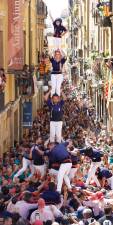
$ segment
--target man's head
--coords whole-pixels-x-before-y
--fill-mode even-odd
[[[88,157],[90,157],[92,155],[93,151],[92,147],[87,147],[85,152]]]
[[[110,215],[112,212],[112,207],[110,205],[106,205],[104,208],[105,215]]]
[[[92,217],[92,210],[88,208],[87,208],[83,210],[83,215],[84,219],[88,219]]]
[[[38,207],[39,209],[43,209],[45,206],[45,200],[43,198],[39,198],[38,203]]]
[[[37,128],[37,124],[35,120],[33,123],[33,128]]]
[[[56,104],[60,101],[60,97],[56,94],[55,93],[52,97],[52,100],[54,104]]]
[[[12,225],[12,218],[8,217],[7,216],[4,220],[4,223],[2,224],[7,225]]]
[[[1,190],[4,195],[10,194],[9,193],[9,188],[7,186],[3,186]]]
[[[48,149],[52,150],[55,146],[55,142],[50,142],[52,143],[48,143]]]
[[[60,61],[62,57],[62,55],[59,49],[57,50],[56,50],[54,54],[54,58],[58,61]]]
[[[73,147],[73,141],[70,139],[68,139],[67,142],[68,142],[68,146],[67,147],[71,149],[69,150],[73,150],[74,145]]]
[[[43,143],[42,136],[41,138],[40,136],[36,138],[36,144],[42,144],[42,141]]]
[[[32,194],[31,193],[26,191],[24,194],[24,198],[23,196],[24,201],[29,202],[30,202],[31,198],[32,198]]]

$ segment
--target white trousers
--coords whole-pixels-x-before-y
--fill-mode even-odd
[[[86,181],[86,185],[88,185],[92,179],[93,179],[97,186],[100,187],[101,186],[98,180],[96,175],[95,174],[98,167],[100,167],[101,163],[102,162],[92,162],[90,168],[88,172],[88,176]]]
[[[52,74],[51,77],[51,84],[52,88],[51,91],[51,95],[52,97],[54,93],[55,95],[55,93],[59,95],[60,96],[61,91],[61,87],[63,80],[63,74]]]
[[[41,175],[41,177],[44,177],[46,173],[46,165],[45,164],[43,165],[34,165],[36,171],[38,172],[39,171]]]
[[[53,41],[54,47],[55,50],[63,48],[62,47],[62,38],[58,38],[54,37],[53,39],[54,43]]]
[[[31,173],[29,177],[29,178],[33,176],[34,172],[34,167],[31,160],[29,160],[23,157],[22,165],[23,163],[23,165],[21,169],[15,174],[14,178],[16,178],[23,174],[27,169],[29,167],[30,167]]]
[[[69,180],[69,175],[72,165],[72,163],[62,163],[60,166],[58,173],[58,178],[57,191],[61,193],[61,192],[63,181],[63,179],[65,183],[69,190],[70,188],[71,190],[70,178]]]
[[[69,175],[70,180],[71,180],[75,177],[76,171],[77,173],[78,168],[71,168]]]
[[[54,122],[56,121],[51,121],[50,124],[50,142],[55,142],[55,140],[59,143],[61,143],[62,137],[62,128],[63,122],[62,121]]]

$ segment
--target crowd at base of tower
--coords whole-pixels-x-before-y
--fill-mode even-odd
[[[49,132],[50,127],[49,122],[50,114],[48,110],[48,105],[46,100],[43,107],[43,108],[37,111],[37,115],[30,130],[28,135],[24,135],[21,143],[15,143],[15,149],[11,149],[6,153],[1,161],[0,174],[0,186],[1,190],[0,195],[0,224],[27,225],[27,224],[36,225],[56,225],[60,224],[63,225],[76,224],[80,225],[113,224],[113,217],[112,213],[113,205],[113,138],[107,134],[103,121],[99,122],[95,122],[95,110],[91,103],[90,99],[81,95],[79,89],[78,92],[77,97],[69,96],[70,90],[69,84],[65,80],[64,84],[65,90],[65,96],[63,109],[63,130],[62,141],[61,143],[49,141],[50,137]]]

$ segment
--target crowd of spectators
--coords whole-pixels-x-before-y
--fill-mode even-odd
[[[108,178],[97,171],[97,175],[100,182],[101,186],[97,187],[94,181],[88,186],[85,185],[88,171],[91,163],[90,158],[84,156],[77,153],[75,162],[74,160],[70,176],[72,191],[69,191],[64,183],[61,193],[57,192],[56,187],[56,177],[49,173],[47,156],[45,157],[46,173],[42,179],[40,173],[34,172],[31,176],[31,170],[29,166],[26,169],[19,177],[14,178],[15,175],[22,166],[22,159],[25,152],[30,152],[30,150],[36,140],[41,138],[41,143],[43,146],[43,152],[47,145],[49,137],[49,114],[46,102],[41,110],[37,110],[37,115],[33,122],[32,127],[27,134],[24,135],[22,141],[19,143],[15,142],[15,148],[11,148],[8,152],[5,153],[3,159],[0,159],[0,225],[11,225],[68,225],[72,224],[83,225],[113,225],[113,191],[112,186],[109,185]],[[71,150],[84,148],[88,143],[95,148],[101,149],[104,153],[101,164],[110,171],[112,178],[113,160],[113,138],[107,134],[105,126],[103,125],[103,121],[97,122],[95,120],[95,109],[91,103],[91,101],[87,96],[83,97],[78,91],[78,95],[74,98],[69,96],[69,85],[65,82],[65,93],[67,96],[67,100],[65,101],[64,110],[63,141],[70,139],[73,141],[73,146]]]

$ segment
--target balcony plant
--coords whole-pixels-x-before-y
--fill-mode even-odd
[[[84,70],[87,70],[91,68],[91,63],[90,59],[86,59],[84,62]]]
[[[94,60],[99,56],[99,55],[98,51],[94,50],[92,51],[91,52],[91,59]]]
[[[101,2],[100,1],[97,5],[98,12],[100,16],[103,16],[104,14],[104,10],[103,6]]]
[[[111,5],[111,1],[109,0],[102,0],[97,4],[97,8],[100,14],[101,17],[101,15],[104,16],[109,16],[110,7]]]

